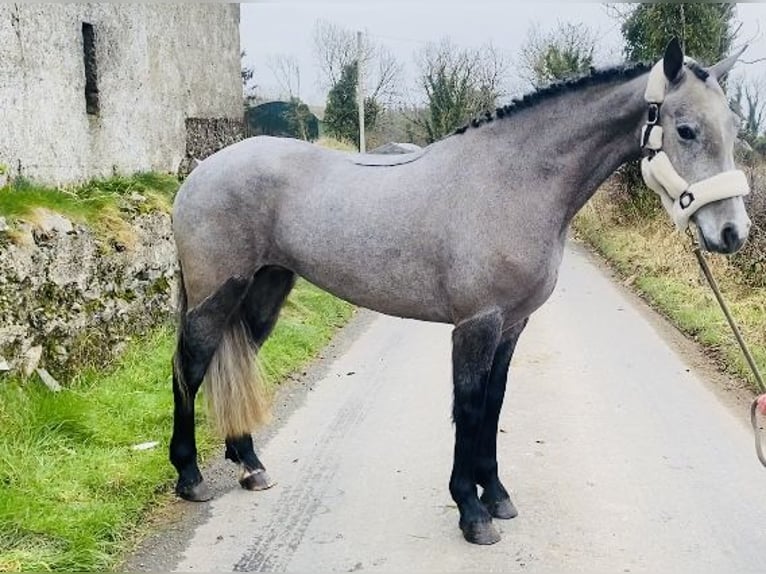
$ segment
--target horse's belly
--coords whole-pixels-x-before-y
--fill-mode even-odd
[[[293,262],[290,266],[295,272],[317,286],[335,295],[356,305],[394,316],[437,322],[451,322],[445,299],[441,295],[437,282],[413,272],[405,266],[399,269],[391,269],[390,262],[375,271],[374,267],[362,266],[355,268],[346,262],[336,262],[328,261],[321,265],[307,265],[301,262]]]
[[[386,314],[429,321],[450,322],[446,296],[440,284],[439,276],[432,264],[412,257],[405,256],[395,249],[385,250],[367,249],[362,245],[338,244],[332,248],[324,248],[320,241],[303,243],[299,246],[285,246],[274,262],[288,268],[315,285],[349,302]]]
[[[439,322],[451,321],[443,284],[437,239],[429,229],[412,221],[413,212],[402,212],[398,202],[373,201],[371,193],[363,198],[358,194],[339,198],[336,193],[318,190],[312,195],[303,194],[284,202],[274,230],[275,236],[273,255],[277,264],[283,265],[318,286],[352,303],[390,315]]]

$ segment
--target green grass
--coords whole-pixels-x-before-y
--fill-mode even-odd
[[[701,276],[696,260],[688,247],[688,238],[673,231],[663,211],[652,217],[628,217],[602,192],[578,214],[575,224],[577,234],[600,253],[619,274],[652,306],[666,316],[683,332],[703,345],[723,370],[754,385],[754,380],[728,325],[709,287]],[[766,289],[748,287],[739,270],[724,257],[709,255],[708,260],[757,363],[766,369]]]
[[[329,341],[335,331],[346,323],[351,315],[353,308],[350,304],[331,296],[319,289],[303,281],[299,281],[284,307],[273,334],[268,340],[259,354],[259,359],[267,375],[267,380],[273,382],[281,380],[287,375],[316,356],[317,352]]]
[[[0,571],[37,570],[102,570],[115,566],[121,554],[142,532],[140,525],[148,510],[170,499],[174,472],[167,459],[167,449],[172,420],[172,398],[170,380],[170,359],[175,341],[171,328],[162,328],[135,342],[108,372],[87,371],[76,377],[63,392],[53,394],[39,382],[0,381]],[[295,289],[274,332],[260,353],[267,373],[274,384],[305,364],[325,346],[336,329],[350,318],[353,307],[302,281]],[[204,425],[198,425],[198,439],[202,456],[223,452]],[[133,451],[131,446],[148,441],[160,441],[153,450]]]
[[[96,179],[80,185],[58,188],[43,186],[24,179],[17,179],[0,189],[0,214],[11,222],[22,219],[35,223],[37,209],[43,209],[62,214],[79,223],[87,224],[96,230],[118,236],[127,232],[128,220],[131,215],[154,210],[170,211],[174,196],[179,186],[179,180],[174,176],[155,173],[140,173],[129,177],[117,176],[105,179]]]

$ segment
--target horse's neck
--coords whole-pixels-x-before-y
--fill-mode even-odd
[[[570,219],[592,196],[601,184],[622,165],[626,162],[640,157],[640,130],[644,120],[647,107],[644,94],[648,76],[644,75],[629,81],[614,84],[601,93],[602,97],[580,100],[581,107],[576,108],[573,112],[578,119],[569,139],[565,139],[564,145],[571,143],[571,161],[574,161],[572,176],[573,185]]]
[[[511,165],[507,175],[510,181],[517,181],[520,166],[530,179],[524,183],[537,189],[521,189],[521,193],[549,193],[551,202],[561,209],[562,223],[564,227],[610,175],[624,163],[640,156],[639,135],[646,108],[643,95],[647,79],[645,74],[629,80],[617,80],[555,95],[520,113],[517,121],[513,117],[495,122],[492,136],[499,139],[498,151],[508,157],[524,157],[525,166]],[[503,149],[503,142],[510,142],[516,149]],[[524,150],[517,149],[521,140]]]

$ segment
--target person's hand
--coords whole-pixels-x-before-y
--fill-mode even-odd
[[[757,399],[757,408],[759,413],[766,416],[766,394],[761,394]]]

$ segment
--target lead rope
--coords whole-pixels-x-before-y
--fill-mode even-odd
[[[693,252],[707,281],[711,288],[721,308],[753,374],[760,393],[766,393],[766,387],[758,367],[724,299],[696,238],[688,227],[686,231],[691,240]],[[750,409],[750,419],[754,435],[756,454],[761,464],[766,468],[766,458],[762,447],[760,430],[758,425],[757,414],[758,398],[752,401]]]

